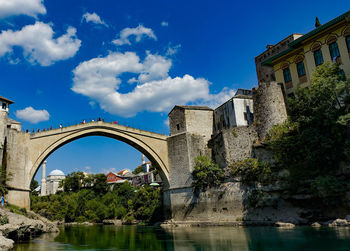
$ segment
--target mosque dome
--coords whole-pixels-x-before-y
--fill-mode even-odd
[[[50,176],[65,176],[63,172],[60,170],[56,169],[56,170],[51,171],[49,175]]]

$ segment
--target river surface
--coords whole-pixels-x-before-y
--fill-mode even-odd
[[[36,251],[47,250],[51,251],[62,250],[172,250],[182,251],[193,250],[216,250],[220,251],[231,250],[267,250],[269,251],[280,250],[286,251],[291,250],[350,250],[350,228],[332,228],[324,227],[317,229],[309,227],[297,227],[293,229],[282,229],[271,227],[187,227],[167,228],[140,226],[70,226],[68,227],[60,228],[60,233],[52,234],[45,234],[33,240],[16,244],[14,250],[19,251]]]

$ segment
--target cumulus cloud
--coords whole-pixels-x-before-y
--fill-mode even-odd
[[[208,98],[199,102],[194,102],[194,104],[199,105],[204,105],[214,109],[221,105],[222,104],[227,101],[234,96],[235,92],[235,90],[225,87],[219,93],[215,94],[209,94]]]
[[[114,44],[119,46],[124,45],[126,44],[131,45],[131,43],[129,39],[130,36],[135,36],[135,40],[136,42],[140,42],[144,37],[147,37],[157,40],[157,38],[154,33],[152,29],[144,27],[145,26],[139,25],[135,28],[126,28],[121,31],[119,35],[119,38],[112,41]]]
[[[32,107],[31,106],[21,110],[17,110],[16,113],[15,112],[17,118],[35,124],[40,122],[49,120],[50,115],[49,114],[47,110],[36,110]]]
[[[43,0],[0,0],[0,18],[3,18],[14,15],[26,15],[34,17],[37,17],[38,14],[46,14],[46,9],[44,5],[43,4]]]
[[[16,31],[10,30],[2,31],[0,34],[0,57],[9,54],[13,54],[13,47],[16,46],[23,48],[23,56],[30,62],[34,64],[38,63],[43,66],[48,66],[60,60],[64,60],[74,56],[80,47],[81,41],[76,36],[76,29],[73,27],[68,27],[67,32],[58,38],[54,38],[54,32],[51,25],[40,22],[34,23],[36,24],[24,26],[21,30]]]
[[[86,12],[88,13],[83,14],[82,19],[82,21],[84,21],[88,23],[89,22],[91,22],[95,24],[99,24],[103,25],[108,26],[103,20],[101,20],[100,16],[99,16],[95,13],[90,13]]]
[[[164,21],[162,21],[161,24],[161,26],[166,27],[168,26],[168,22]]]
[[[172,78],[167,74],[171,66],[171,60],[159,55],[148,54],[142,62],[135,52],[126,52],[124,53],[114,52],[103,58],[96,58],[80,63],[73,71],[74,76],[72,90],[77,93],[84,95],[98,102],[101,108],[109,113],[127,117],[135,116],[139,112],[143,111],[160,112],[169,111],[176,104],[185,104],[189,102],[208,103],[213,102],[213,99],[222,98],[230,94],[229,89],[215,95],[209,93],[209,88],[210,82],[202,78],[195,78],[187,74],[182,77],[178,77]],[[121,83],[120,75],[125,72],[139,74],[134,80],[138,82],[135,88],[127,93],[118,93]]]

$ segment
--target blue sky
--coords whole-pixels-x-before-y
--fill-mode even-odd
[[[0,95],[16,101],[11,107],[10,117],[22,122],[23,129],[38,129],[78,123],[84,119],[89,120],[99,117],[139,128],[168,134],[167,115],[174,104],[197,104],[215,107],[230,97],[236,88],[251,88],[257,84],[254,57],[264,51],[266,45],[275,43],[292,33],[305,33],[313,29],[316,15],[323,24],[349,10],[350,1],[299,1],[288,2],[278,1],[173,1],[161,0],[157,1],[73,0],[2,0],[0,6]],[[54,152],[48,159],[48,172],[56,168],[68,172],[79,170],[97,173],[109,170],[134,169],[140,162],[141,157],[137,150],[121,142],[101,137],[89,137],[68,144]]]

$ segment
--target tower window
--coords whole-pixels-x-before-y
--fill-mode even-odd
[[[176,126],[177,130],[180,130],[180,124],[177,124]]]
[[[2,103],[2,109],[6,110],[7,108],[7,104],[6,103]]]

